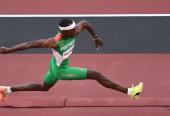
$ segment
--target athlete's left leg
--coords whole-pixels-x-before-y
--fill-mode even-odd
[[[121,86],[115,83],[108,79],[99,72],[94,71],[90,70],[87,70],[87,77],[85,78],[95,80],[105,87],[108,88],[116,90],[129,95],[130,97],[134,99],[138,99],[139,98],[139,94],[142,93],[143,89],[143,83],[141,82],[136,86],[135,87],[127,88]]]
[[[138,85],[134,87],[128,88],[123,87],[115,83],[108,79],[100,73],[95,71],[89,70],[84,68],[72,67],[64,67],[59,70],[59,76],[61,80],[83,80],[88,79],[95,80],[105,87],[108,88],[116,90],[129,95],[133,98],[136,99],[138,98],[140,93],[142,92],[143,88],[143,83],[139,83]]]
[[[124,93],[127,94],[128,90],[128,88],[123,87],[115,83],[107,78],[99,72],[94,71],[90,70],[87,70],[87,79],[90,79],[95,80],[105,87],[108,88],[116,90]]]

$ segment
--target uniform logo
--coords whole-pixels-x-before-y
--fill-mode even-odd
[[[61,46],[60,51],[64,51],[68,49],[72,46],[74,45],[75,40],[73,40],[67,44],[62,46],[62,43]]]
[[[62,42],[61,45],[62,48],[64,46],[64,42]]]

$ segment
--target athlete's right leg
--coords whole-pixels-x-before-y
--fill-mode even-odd
[[[55,77],[51,71],[48,71],[46,75],[45,74],[44,83],[43,84],[33,83],[29,83],[20,85],[14,86],[11,87],[11,92],[22,91],[47,91],[53,86],[54,86],[58,79]]]
[[[13,92],[24,91],[48,91],[51,87],[55,85],[55,84],[58,80],[58,78],[57,78],[49,71],[45,76],[44,83],[42,84],[35,83],[31,83],[23,84],[15,86],[0,86],[0,100],[4,101],[6,99],[7,95]]]
[[[47,84],[45,82],[42,84],[34,83],[20,84],[22,85],[13,86],[9,87],[11,86],[0,86],[0,101],[5,101],[7,99],[7,95],[13,92],[24,91],[47,91],[55,84],[51,85]]]
[[[13,86],[9,87],[11,88],[11,92],[24,91],[47,91],[55,84],[51,85],[45,83],[47,82],[42,83],[44,84],[33,83],[21,84],[22,85]]]

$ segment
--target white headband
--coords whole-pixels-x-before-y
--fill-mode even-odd
[[[66,30],[70,30],[75,28],[76,27],[76,23],[73,21],[74,22],[70,25],[66,27],[63,27],[59,26],[59,28],[61,31]]]

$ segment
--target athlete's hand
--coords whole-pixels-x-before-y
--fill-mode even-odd
[[[94,42],[95,40],[95,44],[98,51],[99,49],[99,48],[103,46],[103,42],[101,38],[100,37],[96,37],[98,38],[95,38]]]
[[[0,54],[5,54],[8,50],[10,48],[4,47],[0,47]]]

